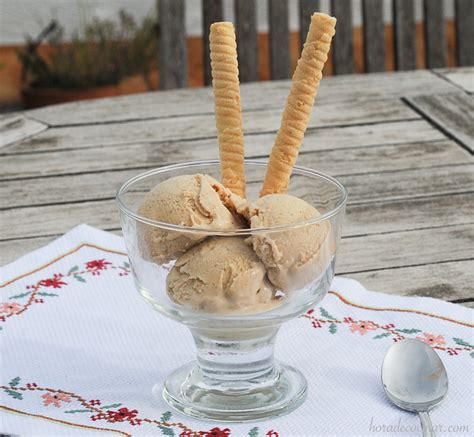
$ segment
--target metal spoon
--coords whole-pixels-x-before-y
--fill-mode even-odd
[[[418,340],[412,339],[405,339],[392,345],[386,353],[382,367],[382,381],[384,389],[389,399],[396,405],[402,409],[418,413],[420,420],[424,437],[435,437],[428,411],[443,400],[448,390],[448,379],[445,367],[436,352],[428,345]]]

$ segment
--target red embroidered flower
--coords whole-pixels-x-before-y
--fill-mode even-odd
[[[90,417],[93,421],[101,420],[105,418],[106,418],[106,414],[103,413],[99,413]]]
[[[107,265],[110,265],[111,263],[104,260],[106,259],[101,259],[99,260],[93,260],[86,263],[86,268],[90,270],[105,270],[107,269]]]
[[[229,428],[221,429],[217,427],[216,427],[214,428],[213,428],[204,434],[205,437],[229,437],[231,432]]]
[[[96,399],[97,400],[90,400],[89,403],[93,406],[100,405],[101,403],[101,401]]]
[[[369,331],[378,329],[377,328],[377,327],[373,322],[369,321],[361,321],[359,322],[352,322],[350,326],[350,330],[352,333],[359,332],[361,336],[365,334]]]
[[[129,421],[137,416],[138,412],[137,410],[131,410],[131,411],[124,407],[125,408],[121,408],[117,411],[107,411],[108,414],[107,419],[110,421],[116,422],[120,422],[124,420],[128,420]]]
[[[71,402],[71,399],[69,395],[64,393],[46,393],[41,396],[43,399],[43,404],[44,406],[48,406],[51,404],[58,408],[61,406],[61,402],[65,402],[67,403]]]
[[[279,437],[279,433],[273,430],[269,430],[266,434],[267,437]]]
[[[423,335],[421,336],[415,337],[419,340],[422,341],[431,346],[445,346],[445,340],[443,336],[441,335],[436,336],[433,334],[427,333],[423,333]]]
[[[58,288],[62,288],[63,285],[67,285],[67,283],[61,280],[63,276],[62,274],[55,274],[54,273],[53,278],[46,279],[39,282],[39,286]]]
[[[17,303],[3,303],[1,304],[0,305],[0,313],[5,314],[16,314],[22,309],[22,305],[21,305]]]
[[[141,425],[142,421],[142,419],[131,419],[129,422],[130,424],[134,426]]]

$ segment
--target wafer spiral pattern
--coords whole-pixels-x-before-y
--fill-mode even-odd
[[[210,41],[210,53],[211,57],[212,81],[215,99],[215,112],[220,150],[221,172],[222,184],[236,194],[245,198],[244,144],[240,100],[239,77],[235,32],[232,23],[221,22],[211,24]]]
[[[283,114],[281,124],[271,154],[263,187],[261,192],[261,196],[273,193],[281,193],[287,190],[292,169],[295,164],[322,76],[322,71],[328,56],[332,39],[335,33],[336,19],[325,14],[316,13],[311,16],[311,23],[303,50],[292,79],[292,85]]]

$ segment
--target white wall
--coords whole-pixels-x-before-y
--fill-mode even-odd
[[[133,14],[139,20],[146,15],[155,13],[156,0],[0,0],[0,45],[21,44],[24,40],[24,34],[36,35],[49,21],[54,16],[66,29],[71,30],[80,26],[81,20],[94,16],[114,19],[117,15],[117,11],[122,8]],[[186,0],[186,31],[189,36],[202,35],[201,0]],[[268,31],[267,0],[257,0],[258,10],[258,26],[260,32]],[[290,30],[298,30],[298,0],[288,0],[290,13]],[[361,0],[353,0],[353,20],[356,25],[361,25]],[[226,20],[233,21],[233,0],[224,0],[224,15]],[[446,17],[452,17],[454,11],[453,0],[445,0],[445,13]],[[391,0],[384,0],[385,14],[385,22],[391,22]],[[416,20],[422,19],[422,0],[416,0]],[[329,13],[329,6],[330,0],[321,0],[321,10]]]

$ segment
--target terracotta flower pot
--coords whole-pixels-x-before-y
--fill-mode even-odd
[[[24,107],[28,109],[33,108],[79,100],[83,100],[114,96],[119,95],[120,93],[118,85],[110,85],[86,89],[73,89],[43,88],[35,88],[28,85],[24,85],[21,90],[21,94]]]

